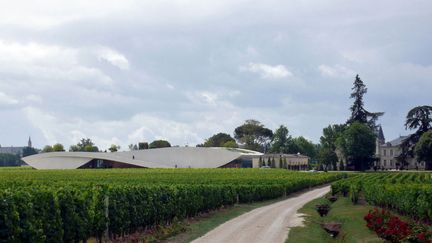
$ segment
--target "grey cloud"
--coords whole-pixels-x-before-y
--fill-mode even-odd
[[[124,145],[142,139],[166,138],[180,145],[198,143],[203,139],[219,131],[230,132],[245,119],[256,118],[272,128],[285,123],[293,134],[306,136],[317,142],[323,128],[330,123],[345,123],[350,103],[349,95],[355,73],[359,73],[369,89],[366,101],[367,109],[387,112],[381,120],[388,139],[404,133],[403,120],[406,112],[413,106],[430,102],[431,47],[432,31],[429,26],[432,17],[432,4],[428,1],[393,2],[347,1],[337,0],[329,2],[272,0],[263,2],[247,1],[103,1],[104,9],[100,9],[100,2],[79,1],[63,4],[42,1],[41,6],[51,6],[38,13],[30,3],[22,10],[27,16],[17,11],[21,3],[11,3],[0,11],[3,17],[0,21],[0,93],[9,103],[15,99],[19,103],[0,107],[0,114],[20,127],[2,122],[3,127],[11,128],[1,133],[0,144],[8,143],[19,144],[31,134],[38,146],[57,140],[66,144],[73,143],[79,136],[91,136],[102,144],[116,143]],[[272,80],[263,78],[263,64],[272,67],[280,65],[292,74]],[[262,65],[255,67],[258,73],[240,72],[238,67],[247,67],[250,63]]]

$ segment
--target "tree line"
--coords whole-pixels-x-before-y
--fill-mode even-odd
[[[122,148],[118,145],[112,144],[108,149],[104,150],[100,150],[90,138],[82,138],[78,143],[69,147],[69,152],[108,152],[108,151],[112,152],[116,152]],[[131,144],[128,146],[129,150],[139,150],[156,148],[171,147],[171,145],[168,141],[164,140],[155,140],[149,144],[149,143],[145,142],[140,142],[137,144]],[[65,150],[63,144],[57,143],[53,145],[46,145],[41,151],[42,153],[55,152],[64,152]]]
[[[234,148],[243,147],[241,148],[267,153],[290,153],[295,154],[299,153],[310,157],[315,160],[318,154],[320,145],[316,144],[302,136],[294,137],[290,135],[287,127],[282,125],[273,132],[271,129],[267,128],[261,122],[251,119],[246,121],[234,130],[234,138],[229,134],[221,132],[214,135],[205,140],[204,143],[196,145],[198,147],[221,147]],[[122,148],[118,145],[112,144],[109,148],[104,151],[99,149],[90,138],[83,138],[76,144],[69,147],[69,152],[116,152]],[[128,145],[129,151],[169,147],[173,146],[166,140],[155,140],[151,143],[145,142],[140,142],[136,144],[132,144]],[[52,145],[47,145],[42,149],[41,153],[56,152],[60,152],[65,151],[64,146],[59,143]]]
[[[320,146],[307,139],[302,136],[296,137],[291,136],[287,127],[281,124],[275,131],[265,127],[261,122],[251,119],[245,121],[245,123],[235,128],[233,137],[229,134],[221,132],[214,135],[205,140],[205,142],[196,146],[199,147],[221,147],[236,148],[240,147],[246,149],[267,153],[284,153],[295,154],[299,153],[311,157],[311,161],[316,160]]]

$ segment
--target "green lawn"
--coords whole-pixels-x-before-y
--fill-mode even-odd
[[[331,204],[331,209],[328,215],[322,218],[318,214],[315,209],[315,205],[327,202],[327,199],[321,198],[312,201],[299,210],[299,213],[305,214],[305,226],[292,228],[289,233],[287,243],[296,243],[300,242],[305,243],[309,242],[313,243],[324,242],[383,242],[376,234],[368,229],[363,218],[372,207],[363,205],[353,205],[349,199],[340,196],[338,200],[335,203]],[[342,229],[340,235],[335,239],[331,238],[326,231],[322,229],[319,223],[328,222],[331,221],[337,221],[342,223]]]

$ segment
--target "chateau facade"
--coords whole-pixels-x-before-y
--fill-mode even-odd
[[[401,136],[395,139],[388,142],[377,141],[377,145],[378,149],[376,157],[380,160],[374,164],[380,169],[390,170],[393,169],[400,169],[401,165],[397,159],[399,155],[400,155],[402,151],[401,146],[402,142],[409,136]],[[418,162],[416,158],[410,157],[407,159],[407,163],[404,167],[404,169],[416,170],[417,169],[423,170],[425,167],[425,162]]]

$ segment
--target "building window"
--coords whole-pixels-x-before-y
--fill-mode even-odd
[[[386,149],[383,149],[384,156],[388,155],[386,153]]]
[[[393,166],[393,160],[390,160],[390,166]]]
[[[390,156],[393,156],[393,149],[390,149]]]
[[[388,161],[384,160],[384,166],[387,166],[387,162]]]

